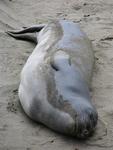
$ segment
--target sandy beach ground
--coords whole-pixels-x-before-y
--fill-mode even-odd
[[[113,150],[113,0],[17,0],[0,0],[0,150],[67,150]],[[18,89],[20,77],[20,72],[28,57],[31,53],[35,46],[32,43],[21,41],[16,40],[8,36],[5,32],[6,30],[17,29],[21,28],[23,26],[29,26],[33,24],[42,23],[46,23],[52,19],[66,19],[74,21],[79,23],[82,28],[87,34],[92,41],[94,47],[95,59],[95,65],[92,84],[92,100],[96,107],[98,111],[99,115],[99,120],[97,128],[95,135],[86,141],[79,141],[74,138],[64,136],[54,132],[40,124],[32,121],[26,116],[21,108],[19,101],[18,94]]]

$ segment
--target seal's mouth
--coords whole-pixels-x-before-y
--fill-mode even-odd
[[[81,111],[78,115],[77,113],[76,122],[75,131],[76,129],[75,133],[77,138],[81,138],[82,139],[90,137],[94,132],[97,124],[98,116],[98,115],[95,109],[91,108],[87,108],[85,111]]]

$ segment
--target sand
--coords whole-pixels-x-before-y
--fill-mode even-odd
[[[66,150],[113,150],[113,1],[111,0],[54,0],[0,0],[0,150]],[[20,78],[20,72],[28,57],[31,53],[35,46],[31,43],[23,41],[19,41],[12,38],[8,36],[5,32],[6,30],[17,29],[21,28],[23,26],[29,26],[33,24],[41,23],[45,23],[52,19],[66,19],[74,21],[79,23],[82,28],[87,34],[93,43],[95,56],[95,65],[92,84],[92,100],[96,107],[98,111],[99,115],[99,120],[96,132],[93,137],[85,141],[80,141],[74,138],[64,136],[54,132],[42,125],[34,122],[29,119],[24,113],[20,105],[18,95],[18,89]]]

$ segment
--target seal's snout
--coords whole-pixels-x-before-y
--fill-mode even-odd
[[[77,121],[76,127],[77,137],[80,138],[84,139],[85,138],[91,136],[94,132],[97,124],[98,116],[96,110],[93,108],[89,108],[85,109],[84,111],[82,111],[78,114],[76,120],[77,118],[76,122]]]

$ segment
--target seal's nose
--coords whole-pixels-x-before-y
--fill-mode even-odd
[[[89,133],[87,129],[83,130],[83,136],[87,136]]]
[[[90,136],[94,133],[96,126],[98,118],[97,112],[93,109],[89,108],[87,109],[85,110],[87,111],[82,111],[82,113],[80,113],[77,117],[77,127],[76,125],[77,129],[76,132],[77,130],[77,137],[80,138],[85,138]]]

